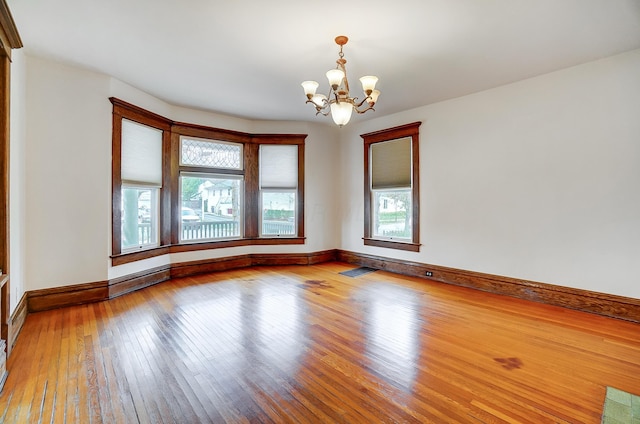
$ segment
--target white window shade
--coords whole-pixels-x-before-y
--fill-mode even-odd
[[[162,131],[154,128],[123,119],[122,121],[121,144],[121,179],[123,183],[129,184],[162,187]]]
[[[287,188],[296,188],[298,177],[298,145],[260,145],[260,189]]]
[[[371,189],[407,188],[411,187],[412,163],[411,138],[409,137],[399,139],[371,144]]]

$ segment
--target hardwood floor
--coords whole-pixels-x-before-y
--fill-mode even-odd
[[[607,385],[638,394],[640,390],[640,325],[633,323],[378,271],[353,278],[338,273],[354,267],[336,262],[312,266],[259,267],[181,278],[104,302],[44,312],[29,315],[8,363],[10,373],[0,400],[0,423],[373,423],[381,422],[438,423],[599,423]]]

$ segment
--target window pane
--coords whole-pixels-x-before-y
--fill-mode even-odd
[[[296,193],[293,191],[261,191],[261,204],[262,208],[261,221],[261,236],[296,236]]]
[[[412,234],[412,224],[411,189],[403,189],[401,190],[377,190],[373,192],[373,215],[372,232],[374,237],[393,239],[411,240]]]
[[[158,194],[159,190],[155,188],[124,187],[122,190],[122,201],[121,250],[126,250],[139,249],[149,247],[153,247],[158,245]]]
[[[181,165],[198,166],[216,168],[235,169],[242,170],[242,144],[187,138],[183,137],[181,140],[181,156],[180,161]]]
[[[241,229],[243,180],[239,177],[219,176],[211,176],[211,174],[182,174],[180,178],[181,194],[181,224],[180,241],[192,241],[235,238],[241,237]]]

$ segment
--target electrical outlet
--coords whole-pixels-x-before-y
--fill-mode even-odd
[[[431,277],[433,276],[433,272],[429,271],[426,271],[425,274],[427,277]]]

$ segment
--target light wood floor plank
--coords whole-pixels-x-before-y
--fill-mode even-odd
[[[8,364],[9,375],[0,398],[0,423],[15,423],[417,423],[599,423],[607,385],[637,394],[640,389],[640,325],[570,310],[379,271],[352,278],[339,273],[354,267],[343,263],[334,262],[311,266],[256,267],[176,279],[108,301],[28,315]]]

